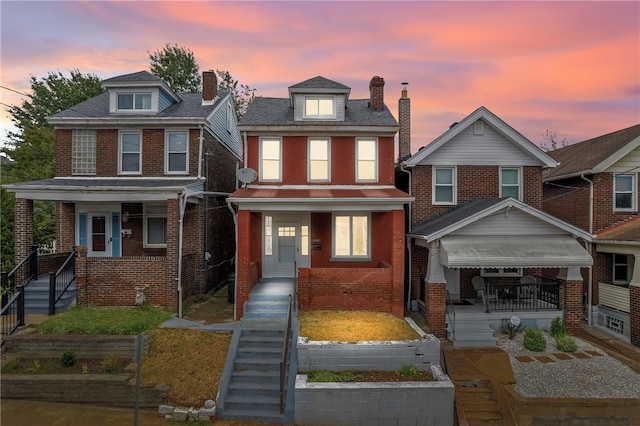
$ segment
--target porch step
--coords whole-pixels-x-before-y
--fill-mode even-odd
[[[455,327],[455,336],[453,332],[453,324],[447,323],[447,331],[449,340],[452,340],[452,344],[455,346],[495,346],[497,338],[493,335],[494,331],[490,326],[488,321],[479,321],[470,319],[468,320],[456,320]]]
[[[504,419],[498,402],[493,391],[492,385],[489,380],[471,380],[467,381],[459,381],[455,383],[455,388],[456,410],[460,419],[466,419],[466,424],[471,425],[500,425],[504,424]]]
[[[25,288],[25,314],[48,314],[49,310],[49,275],[42,275],[37,279],[30,282]],[[74,281],[56,304],[56,313],[64,312],[73,304],[76,298],[76,287]]]
[[[273,296],[267,296],[275,299],[274,300],[254,300],[250,297],[249,301],[245,305],[244,314],[243,319],[264,319],[268,318],[275,319],[285,319],[288,311],[288,297],[284,300],[281,295],[278,300]]]

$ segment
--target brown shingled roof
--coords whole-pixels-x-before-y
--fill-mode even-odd
[[[630,220],[616,225],[599,232],[595,240],[596,242],[601,241],[631,241],[640,242],[640,216],[636,216]]]

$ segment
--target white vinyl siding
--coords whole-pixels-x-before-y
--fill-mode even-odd
[[[73,130],[72,135],[72,175],[96,175],[96,130]]]
[[[378,178],[378,148],[376,139],[356,139],[356,182],[377,182]]]
[[[142,146],[142,133],[139,131],[121,131],[119,135],[119,174],[141,174]]]
[[[265,181],[278,182],[282,180],[282,141],[278,138],[262,138],[260,141],[260,181]]]
[[[434,167],[433,170],[432,180],[433,184],[432,193],[432,203],[435,205],[453,205],[457,203],[456,167]]]
[[[310,138],[308,144],[308,181],[330,181],[330,143],[329,138]]]

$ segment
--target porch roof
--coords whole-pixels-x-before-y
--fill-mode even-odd
[[[439,257],[442,265],[450,268],[509,267],[585,267],[592,265],[592,259],[588,252],[572,237],[568,235],[524,235],[472,236],[451,235],[443,237],[440,241]]]
[[[229,201],[238,204],[240,209],[269,210],[281,209],[302,211],[307,210],[325,211],[375,209],[388,210],[402,209],[405,204],[413,200],[411,196],[392,186],[362,186],[344,186],[338,187],[334,186],[318,187],[295,187],[257,186],[239,189],[230,195]]]

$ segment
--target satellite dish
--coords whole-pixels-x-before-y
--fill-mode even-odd
[[[236,175],[239,181],[243,183],[243,186],[247,187],[246,186],[246,185],[251,183],[255,180],[257,176],[257,172],[254,169],[250,168],[242,168],[237,170]]]

